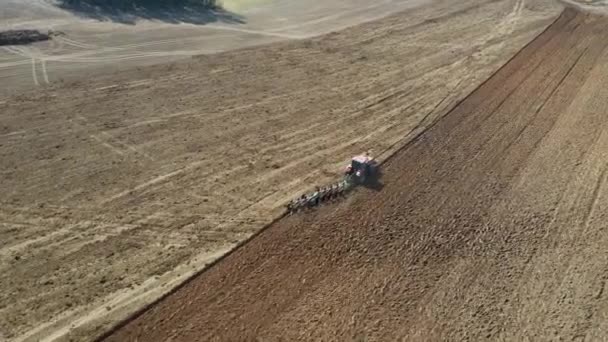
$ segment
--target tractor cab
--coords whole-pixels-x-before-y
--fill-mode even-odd
[[[368,158],[364,156],[357,156],[352,158],[351,163],[351,167],[355,174],[358,176],[362,174],[367,174],[369,170]]]
[[[364,183],[368,177],[372,175],[375,163],[374,160],[367,155],[362,155],[353,157],[350,164],[347,168],[347,175],[354,176],[358,183]]]

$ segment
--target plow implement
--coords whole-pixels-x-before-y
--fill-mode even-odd
[[[290,215],[304,209],[311,209],[327,201],[333,201],[345,196],[346,194],[358,185],[364,185],[377,180],[379,174],[377,162],[367,154],[353,157],[350,162],[346,167],[343,174],[343,178],[339,181],[330,185],[322,187],[318,187],[312,192],[304,194],[297,198],[291,201],[285,206]]]

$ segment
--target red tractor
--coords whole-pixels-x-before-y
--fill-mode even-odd
[[[378,182],[381,175],[378,167],[378,163],[366,153],[366,154],[353,157],[345,170],[344,178],[337,183],[321,188],[317,187],[314,193],[304,194],[300,197],[292,201],[286,205],[288,213],[294,213],[303,208],[309,208],[314,207],[327,200],[340,197],[357,185],[361,185],[373,189],[381,189],[382,184]]]

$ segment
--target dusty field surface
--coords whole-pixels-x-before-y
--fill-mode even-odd
[[[292,216],[276,224],[109,337],[105,341],[319,340],[380,341],[413,340],[533,340],[604,341],[608,322],[608,299],[605,286],[608,276],[607,232],[608,190],[606,183],[608,160],[608,42],[603,35],[608,28],[608,19],[567,9],[555,23],[479,89],[386,163],[383,191],[362,190],[346,202],[329,205],[312,214]]]
[[[465,1],[439,1],[380,20],[314,39],[282,43],[200,57],[187,62],[141,68],[70,83],[52,85],[0,101],[0,332],[11,340],[86,339],[165,292],[274,218],[287,200],[314,185],[337,179],[336,170],[354,154],[371,148],[379,157],[388,154],[436,121],[556,19],[562,9],[551,1]],[[448,148],[433,163],[430,152],[408,154],[406,163],[394,161],[388,168],[387,188],[380,194],[361,197],[318,214],[335,223],[363,207],[370,218],[360,219],[361,229],[331,227],[322,220],[305,229],[308,218],[293,218],[260,239],[245,251],[252,268],[264,259],[270,282],[258,288],[277,298],[264,303],[240,274],[225,278],[228,287],[211,290],[212,278],[200,297],[221,299],[211,312],[219,320],[213,334],[230,322],[222,315],[234,312],[226,294],[260,307],[249,310],[264,316],[261,309],[281,299],[295,300],[285,282],[307,270],[313,282],[327,276],[319,290],[345,274],[329,272],[326,262],[308,268],[327,255],[314,244],[324,242],[339,255],[344,245],[330,243],[332,237],[366,234],[368,225],[400,215],[381,216],[383,201],[396,196],[416,196],[417,201],[445,201],[446,210],[411,205],[417,212],[449,217],[454,202],[462,195],[464,213],[477,202],[465,203],[472,183],[482,187],[486,169],[463,165],[468,156],[448,142],[459,139],[432,133]],[[516,107],[515,100],[544,90],[528,86],[505,102],[511,106],[493,117],[511,127],[506,112],[528,117],[527,106]],[[557,50],[550,65],[539,69],[551,74],[561,72],[557,58],[570,58],[569,50]],[[425,239],[435,238],[434,229],[451,239],[448,227],[438,226],[431,216]],[[292,249],[308,236],[320,239],[303,249]],[[311,306],[293,305],[307,320],[325,313],[307,316]],[[488,132],[494,145],[506,139],[501,131]],[[443,197],[438,195],[439,173],[445,173]],[[415,226],[401,231],[406,236],[420,238]],[[496,94],[473,97],[494,103]],[[452,156],[455,167],[437,167]],[[486,163],[488,151],[481,145],[479,158]],[[469,134],[470,144],[479,143],[482,136]],[[244,327],[249,323],[245,314],[235,325]],[[473,123],[455,128],[472,133]],[[485,206],[496,202],[478,193]],[[394,168],[408,171],[400,180]],[[367,272],[362,263],[351,273]],[[459,124],[475,121],[484,111]],[[406,214],[404,224],[418,216]],[[409,246],[417,250],[431,242]],[[592,41],[578,38],[576,46]],[[274,274],[283,267],[288,276]],[[425,184],[431,192],[416,190]],[[194,323],[205,318],[193,314]],[[466,175],[469,182],[455,182]],[[385,271],[392,265],[380,263]]]
[[[43,32],[49,30],[64,33],[49,41],[25,46],[0,47],[0,97],[35,87],[42,87],[50,83],[70,81],[84,77],[95,78],[104,73],[189,58],[193,55],[214,53],[273,42],[306,38],[383,17],[390,14],[429,3],[429,0],[384,0],[371,2],[367,0],[339,0],[323,1],[313,6],[298,0],[223,0],[226,11],[215,15],[211,14],[192,15],[180,9],[167,13],[89,13],[85,11],[69,10],[53,5],[51,0],[0,0],[0,31],[10,29],[37,29]]]

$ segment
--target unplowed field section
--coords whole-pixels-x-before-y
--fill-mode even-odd
[[[608,326],[608,298],[604,287],[608,275],[607,232],[608,189],[606,182],[608,155],[608,62],[606,33],[608,20],[566,9],[557,22],[450,113],[386,163],[383,191],[362,190],[346,202],[329,205],[311,214],[296,215],[279,222],[197,278],[105,339],[119,341],[297,340],[374,340],[393,341],[399,338],[428,340],[545,339],[558,337],[599,340]]]

